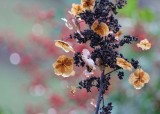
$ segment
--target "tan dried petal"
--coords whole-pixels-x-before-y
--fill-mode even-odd
[[[122,58],[117,57],[117,59],[116,57],[117,63],[116,64],[120,67],[126,70],[132,71],[132,67],[131,63],[130,63],[124,59]]]
[[[65,52],[69,52],[70,51],[74,52],[74,49],[66,42],[59,40],[55,40],[55,46],[56,46],[63,49]]]
[[[149,74],[145,72],[141,69],[136,69],[135,72],[130,75],[129,79],[129,83],[135,87],[137,89],[141,89],[144,85],[144,84],[149,82],[150,79]]]
[[[143,50],[149,50],[151,47],[151,43],[146,39],[142,40],[141,39],[140,43],[137,44],[137,47],[139,47]]]
[[[118,31],[115,36],[115,39],[118,40],[120,39],[118,38],[122,35],[122,31]]]
[[[59,57],[56,62],[52,65],[54,69],[55,74],[58,75],[62,75],[64,77],[68,77],[74,75],[75,73],[73,69],[73,58],[68,57],[64,55],[63,55]]]
[[[94,8],[95,4],[95,0],[81,0],[81,3],[84,9],[87,10],[91,10],[91,12]]]
[[[73,3],[72,5],[71,12],[72,14],[76,16],[77,15],[78,15],[84,11],[82,10],[84,10],[82,5]]]
[[[93,31],[102,37],[107,35],[109,33],[109,29],[107,25],[103,22],[99,23],[100,22],[96,21],[92,24],[91,28]]]

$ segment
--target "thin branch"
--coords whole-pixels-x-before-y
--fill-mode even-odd
[[[104,73],[104,69],[101,75],[100,82],[100,86],[98,98],[96,108],[95,114],[98,114],[100,105],[103,95],[102,96],[103,90],[103,81],[105,76]]]

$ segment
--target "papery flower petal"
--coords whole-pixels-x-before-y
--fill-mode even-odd
[[[95,0],[81,0],[81,3],[84,9],[87,10],[91,10],[91,12],[94,8],[95,4]]]
[[[78,15],[83,12],[84,9],[83,9],[82,5],[73,3],[72,5],[71,12],[72,14],[76,16],[77,15]]]
[[[107,25],[103,22],[99,23],[97,20],[92,24],[91,28],[93,31],[102,37],[108,35],[109,31],[109,29]]]
[[[95,69],[96,69],[94,61],[89,57],[91,56],[89,51],[87,49],[83,49],[82,52],[82,58],[89,67],[94,70]]]
[[[85,57],[90,58],[90,53],[88,49],[83,49],[82,51],[82,55]]]
[[[141,69],[136,69],[135,72],[130,75],[129,80],[128,80],[131,85],[132,85],[137,89],[141,89],[144,85],[144,84],[149,82],[150,78],[148,73],[145,72]]]
[[[55,46],[56,46],[63,49],[65,52],[69,52],[70,51],[74,52],[74,49],[71,47],[73,46],[71,46],[66,42],[59,40],[55,40]]]
[[[72,76],[76,73],[75,72],[73,69],[73,58],[68,57],[64,55],[63,55],[59,57],[56,62],[52,65],[54,69],[54,71],[56,75],[60,75],[64,77],[67,77]]]
[[[117,60],[116,64],[120,67],[126,70],[132,71],[132,64],[125,60],[125,59],[117,57],[116,60]]]
[[[139,47],[143,50],[149,50],[151,47],[151,43],[146,39],[142,40],[141,39],[140,43],[137,44],[137,47]]]

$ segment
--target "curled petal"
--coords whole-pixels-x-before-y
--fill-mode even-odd
[[[117,61],[117,65],[122,68],[126,70],[132,71],[132,67],[131,63],[130,63],[124,59],[122,58],[117,57],[116,59]]]
[[[70,51],[74,52],[74,49],[66,42],[59,40],[55,40],[55,46],[56,46],[63,49],[65,52],[69,52]]]

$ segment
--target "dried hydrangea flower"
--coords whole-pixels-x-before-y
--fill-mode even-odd
[[[99,23],[97,19],[92,25],[91,28],[93,31],[102,37],[107,35],[109,33],[109,29],[107,25],[103,22]]]
[[[68,56],[63,55],[59,57],[56,62],[52,65],[54,69],[55,74],[58,75],[62,75],[63,77],[67,77],[72,76],[76,73],[75,72],[73,68],[73,58],[68,57]]]
[[[150,79],[149,74],[145,72],[141,69],[136,69],[135,72],[130,75],[129,79],[129,83],[135,87],[137,89],[141,89],[144,85],[144,84],[149,82]]]
[[[87,10],[91,10],[91,12],[94,8],[95,4],[95,0],[81,0],[81,3],[84,9]]]
[[[143,50],[149,50],[151,47],[151,43],[146,39],[142,40],[141,39],[140,43],[137,44],[137,47],[139,47]]]
[[[65,52],[69,52],[70,51],[74,52],[74,49],[66,42],[59,40],[55,40],[55,46],[56,46],[63,49]]]
[[[131,63],[130,63],[124,59],[122,58],[117,57],[116,60],[117,60],[116,64],[120,67],[126,70],[132,71],[132,67]]]
[[[85,63],[93,70],[97,69],[95,68],[95,64],[93,60],[92,61],[90,53],[87,49],[83,49],[82,52],[82,58]]]
[[[72,5],[71,12],[72,14],[76,16],[83,12],[83,10],[84,10],[82,5],[73,3]]]

